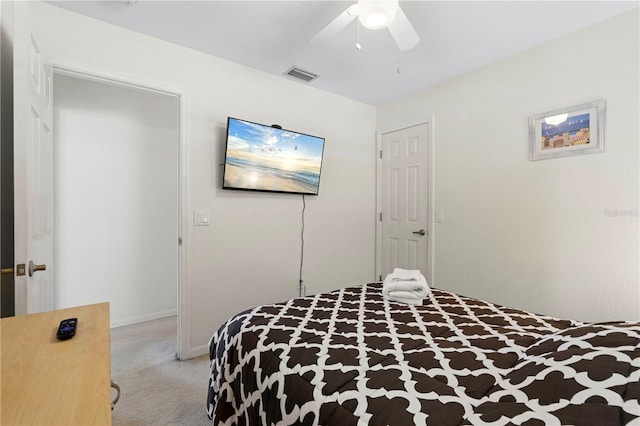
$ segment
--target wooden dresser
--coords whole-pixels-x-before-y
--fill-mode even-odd
[[[109,303],[101,303],[35,314],[0,319],[1,369],[0,424],[5,425],[111,425],[110,352],[110,334]],[[56,333],[60,320],[72,317],[78,317],[77,334],[69,340],[62,341],[56,340]]]

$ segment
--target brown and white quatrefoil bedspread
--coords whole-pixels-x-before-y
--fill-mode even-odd
[[[374,283],[291,300],[284,303],[260,306],[233,317],[216,332],[210,342],[211,370],[209,381],[207,410],[215,425],[324,425],[329,426],[382,425],[598,425],[640,425],[640,323],[611,323],[589,324],[537,315],[434,289],[423,305],[415,307],[382,300],[382,284]]]

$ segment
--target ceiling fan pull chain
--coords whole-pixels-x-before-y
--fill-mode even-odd
[[[363,49],[360,43],[360,23],[358,19],[357,22],[357,39],[356,48],[359,50]]]

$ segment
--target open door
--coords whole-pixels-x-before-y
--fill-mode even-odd
[[[14,2],[14,187],[15,219],[14,230],[16,315],[46,311],[53,309],[53,201],[53,141],[52,68],[46,65],[40,41],[32,28],[30,16],[31,2]]]

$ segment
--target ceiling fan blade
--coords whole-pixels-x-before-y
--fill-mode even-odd
[[[401,51],[409,50],[415,47],[419,43],[420,39],[414,28],[400,7],[399,6],[396,15],[393,21],[387,27],[395,41]]]
[[[311,43],[321,43],[335,36],[357,17],[357,4],[353,4],[321,30],[311,39]]]

